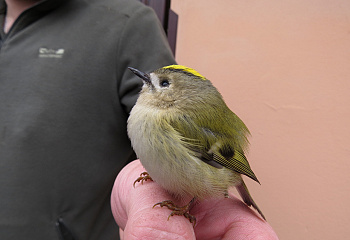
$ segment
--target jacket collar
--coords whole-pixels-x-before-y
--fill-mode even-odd
[[[68,0],[42,0],[33,6],[32,8],[36,8],[40,11],[48,11],[53,9],[57,7]],[[6,13],[6,5],[5,0],[0,0],[0,15],[1,15]]]
[[[21,20],[20,24],[17,24],[16,29],[13,30],[15,31],[9,30],[13,32],[12,33],[11,35],[19,31],[27,26],[33,22],[37,20],[50,11],[53,10],[58,7],[62,4],[71,0],[42,0],[23,12],[19,17]],[[3,26],[7,7],[5,1],[6,0],[0,0],[0,29]]]

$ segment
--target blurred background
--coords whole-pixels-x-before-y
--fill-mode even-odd
[[[350,0],[217,0],[213,1],[191,0],[172,0],[171,7],[179,16],[176,49],[176,58],[178,63],[195,69],[212,81],[222,94],[228,105],[248,126],[252,135],[250,139],[251,146],[248,158],[253,169],[261,182],[261,186],[245,177],[246,182],[254,198],[277,233],[281,240],[350,239],[350,126]]]

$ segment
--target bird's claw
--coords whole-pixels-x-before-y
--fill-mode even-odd
[[[153,207],[153,208],[158,205],[161,207],[162,207],[166,206],[169,210],[173,210],[172,211],[168,217],[168,221],[169,220],[171,216],[177,215],[179,216],[183,216],[189,220],[193,225],[194,228],[196,224],[196,217],[188,213],[193,202],[193,200],[191,200],[191,202],[186,205],[182,207],[177,207],[179,206],[175,205],[173,201],[169,200],[166,200],[161,202],[155,204]]]
[[[135,181],[134,180],[133,187],[135,187],[135,185],[137,182],[141,182],[142,185],[143,183],[143,182],[148,180],[153,181],[153,180],[150,175],[146,172],[144,172],[140,174],[140,178],[139,176]]]

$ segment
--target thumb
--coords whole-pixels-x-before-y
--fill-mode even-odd
[[[136,183],[135,188],[133,186],[134,181],[139,177],[141,173],[145,171],[139,160],[135,160],[122,169],[115,181],[111,196],[111,206],[114,218],[120,228],[124,230],[123,239],[127,240],[132,239],[195,239],[195,236],[192,224],[185,218],[181,216],[174,216],[167,220],[171,211],[165,208],[156,207],[152,208],[154,204],[166,200],[173,199],[170,195],[155,182],[149,181],[142,183]]]

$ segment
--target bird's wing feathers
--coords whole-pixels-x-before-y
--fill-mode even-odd
[[[180,121],[173,121],[173,126],[186,140],[186,146],[191,150],[196,153],[201,160],[217,168],[225,167],[231,170],[247,176],[258,182],[259,182],[253,171],[252,171],[248,162],[244,154],[244,149],[247,144],[247,140],[246,135],[250,133],[243,122],[234,114],[230,111],[231,115],[226,119],[230,120],[224,122],[219,119],[215,119],[212,121],[216,121],[220,124],[215,124],[210,127],[205,126],[191,117],[187,117],[182,116]],[[221,125],[228,124],[233,125],[225,128]],[[230,129],[229,132],[222,130],[224,129]],[[181,123],[179,125],[174,123]]]
[[[244,154],[237,150],[234,150],[233,155],[228,157],[224,157],[221,153],[217,152],[213,152],[211,156],[212,160],[227,168],[247,176],[258,182],[259,182],[253,171],[252,171],[248,162]]]

